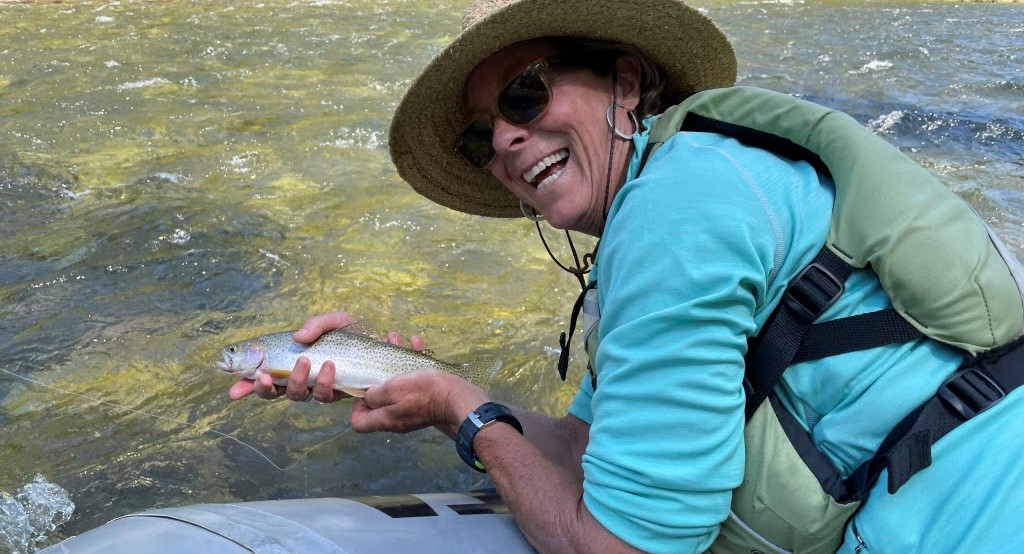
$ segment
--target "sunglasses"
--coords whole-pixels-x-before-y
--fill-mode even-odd
[[[532,62],[503,88],[497,99],[497,109],[500,116],[510,123],[519,126],[528,125],[544,114],[551,101],[551,90],[547,75],[551,67],[565,63],[561,57],[550,56]],[[470,163],[479,168],[485,168],[495,157],[493,143],[494,127],[490,117],[483,117],[469,123],[459,136],[454,150],[467,159]]]

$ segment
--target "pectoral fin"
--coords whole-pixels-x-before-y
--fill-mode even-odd
[[[291,371],[287,370],[267,370],[264,372],[268,374],[275,380],[285,380],[290,379]]]
[[[366,389],[362,389],[347,387],[337,389],[341,391],[354,397],[360,398],[365,397]]]

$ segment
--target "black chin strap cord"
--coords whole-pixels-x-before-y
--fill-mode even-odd
[[[596,288],[598,282],[592,281],[587,284],[582,276],[588,272],[600,246],[600,239],[596,245],[593,252],[584,256],[585,268],[581,268],[571,236],[565,232],[577,266],[577,272],[565,267],[556,259],[547,245],[541,232],[541,239],[552,258],[560,267],[576,276],[580,283],[582,289],[575,302],[571,313],[568,333],[562,332],[559,338],[559,343],[561,348],[557,368],[561,380],[565,381],[567,377],[571,340],[576,328],[576,323],[589,290]],[[602,222],[606,222],[610,205],[610,184],[613,171],[616,136],[616,119],[615,110],[617,103],[617,72],[613,71],[612,78],[613,85],[612,90],[611,129],[605,191],[603,199]],[[593,386],[596,390],[596,374],[588,363],[591,374]],[[540,232],[540,226],[537,222],[538,232]]]
[[[595,246],[594,251],[585,255],[581,263],[576,247],[569,232],[564,232],[574,260],[574,267],[571,268],[559,261],[552,251],[544,235],[538,219],[535,224],[540,238],[548,254],[558,267],[567,272],[572,274],[577,278],[582,290],[587,290],[587,285],[583,276],[589,273],[600,245],[600,240]],[[612,93],[611,128],[605,190],[602,205],[602,223],[607,221],[610,205],[609,195],[613,169],[616,138],[615,128],[616,122],[615,108],[617,104],[617,72],[613,71],[612,76]]]
[[[616,137],[616,117],[617,97],[617,71],[612,71],[612,100],[611,129],[609,150],[609,154],[603,203],[602,218],[602,225],[606,222],[610,206],[610,184],[612,176]]]
[[[576,249],[569,232],[565,230],[565,235],[571,250],[575,266],[571,268],[560,262],[553,253],[545,238],[539,221],[535,221],[538,234],[548,254],[558,267],[565,271],[574,275],[579,282],[581,288],[585,288],[586,282],[583,276],[589,273],[594,256],[596,253],[596,247],[594,253],[589,253],[584,256],[582,266]]]

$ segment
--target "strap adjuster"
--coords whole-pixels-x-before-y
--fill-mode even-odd
[[[845,288],[844,282],[834,275],[823,265],[816,263],[811,263],[803,269],[787,288],[783,296],[782,302],[804,321],[813,322],[839,299]]]
[[[1006,392],[996,383],[994,379],[981,369],[976,367],[970,367],[951,376],[938,390],[937,394],[944,403],[967,420],[981,413],[990,408],[1006,396]]]

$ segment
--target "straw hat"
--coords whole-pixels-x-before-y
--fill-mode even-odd
[[[390,130],[390,153],[401,177],[422,195],[442,205],[471,214],[498,217],[522,217],[518,200],[486,170],[476,168],[454,151],[455,141],[468,122],[463,100],[465,81],[477,64],[508,45],[525,40],[557,36],[599,39],[634,45],[663,70],[669,90],[688,91],[734,85],[736,77],[735,52],[722,31],[700,11],[678,0],[476,0],[465,12],[462,33],[427,65],[398,105]]]

